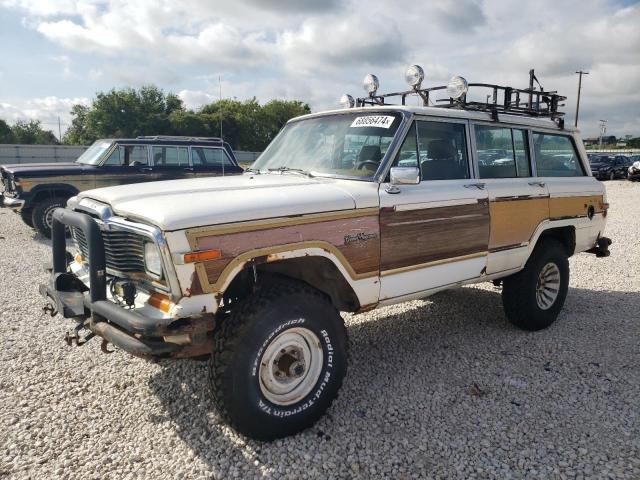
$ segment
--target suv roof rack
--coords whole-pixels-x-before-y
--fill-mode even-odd
[[[223,140],[218,137],[209,137],[187,136],[182,136],[160,135],[154,135],[150,136],[137,136],[136,139],[161,140],[172,140],[195,141],[211,141],[222,142]]]
[[[406,98],[411,95],[416,95],[421,98],[424,106],[486,112],[491,114],[493,120],[497,122],[499,113],[532,117],[544,117],[549,118],[556,122],[560,128],[564,128],[564,112],[557,110],[567,98],[554,91],[544,91],[537,78],[532,68],[529,73],[529,87],[524,89],[485,83],[468,83],[463,77],[454,76],[448,84],[426,88],[421,88],[421,84],[424,74],[421,67],[414,65],[407,70],[406,78],[413,82],[412,89],[406,91],[383,94],[377,94],[378,81],[375,75],[366,75],[364,88],[369,92],[369,97],[359,98],[354,102],[352,97],[345,95],[341,101],[345,105],[363,107],[369,105],[394,105],[386,100],[395,97],[400,97],[402,105],[406,105]],[[488,89],[493,93],[488,95],[485,102],[467,100],[467,92],[472,89],[476,90],[480,88]],[[446,91],[449,97],[433,101],[430,97],[432,92]],[[538,84],[539,90],[534,85],[534,80]]]

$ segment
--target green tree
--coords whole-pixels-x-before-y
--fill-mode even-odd
[[[15,139],[11,128],[5,121],[0,119],[0,144],[8,144],[15,143]]]
[[[640,137],[634,137],[636,138],[632,138],[628,141],[627,146],[633,148],[640,148]]]
[[[139,135],[147,135],[170,134],[172,128],[169,116],[174,113],[185,110],[181,100],[175,94],[166,94],[160,89],[154,86],[144,86],[138,89],[127,88],[98,93],[91,106],[75,105],[72,109],[72,124],[65,136],[65,143],[73,143],[88,144],[99,138],[128,137],[133,138]]]
[[[11,129],[15,143],[24,144],[58,144],[59,142],[52,131],[42,129],[40,120],[27,120],[29,121],[20,120],[15,123],[11,128]]]

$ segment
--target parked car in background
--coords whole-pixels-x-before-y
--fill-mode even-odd
[[[143,136],[133,139],[102,139],[95,142],[73,163],[22,164],[4,165],[0,169],[3,191],[0,191],[0,205],[10,208],[19,213],[25,223],[34,228],[47,237],[51,235],[51,217],[55,208],[64,207],[68,199],[82,191],[95,188],[118,185],[163,180],[237,174],[242,171],[229,144],[218,138],[163,136]]]
[[[626,178],[628,173],[628,169],[631,163],[628,156],[622,155],[612,155],[603,154],[599,155],[590,155],[589,159],[592,175],[600,180],[613,180],[617,178]]]
[[[629,158],[631,164],[628,169],[627,174],[627,178],[632,181],[636,181],[640,180],[640,155],[634,155]]]

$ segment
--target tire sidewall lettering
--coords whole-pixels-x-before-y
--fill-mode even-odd
[[[258,389],[257,400],[256,405],[260,411],[272,417],[281,418],[285,418],[302,414],[314,406],[323,396],[328,387],[333,376],[335,357],[335,350],[329,333],[325,328],[319,331],[307,324],[306,327],[313,331],[319,337],[324,353],[323,365],[320,378],[312,391],[302,400],[289,406],[281,406],[275,405],[264,398]],[[272,340],[285,330],[296,326],[305,325],[305,318],[290,320],[281,324],[270,332],[258,350],[253,360],[251,375],[257,383],[260,381],[258,373],[258,368],[264,352]]]

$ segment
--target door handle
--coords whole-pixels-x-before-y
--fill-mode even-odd
[[[532,182],[527,183],[531,186],[538,186],[542,188],[543,188],[547,185],[546,184],[545,182],[535,181],[533,182]]]
[[[476,188],[483,191],[486,185],[485,183],[474,183],[472,184],[467,184],[463,186],[466,188]]]
[[[185,167],[184,170],[186,171],[193,172],[194,170],[194,168],[192,167]]]
[[[150,167],[141,167],[140,166],[139,171],[143,172],[147,172],[152,171],[152,168]]]

